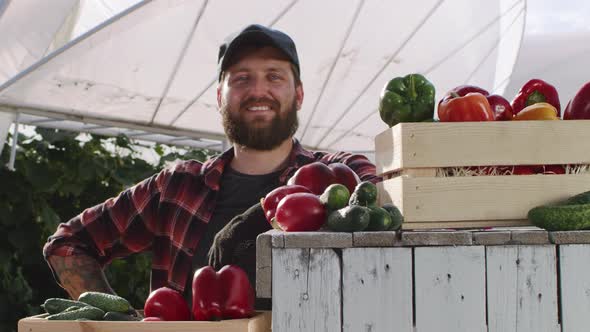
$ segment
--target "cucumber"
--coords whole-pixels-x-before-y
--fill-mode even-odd
[[[70,307],[76,307],[80,308],[88,305],[82,302],[68,299],[58,298],[50,298],[45,301],[43,305],[42,305],[46,312],[50,314],[50,315],[59,313],[65,310]]]
[[[353,193],[351,195],[349,201],[349,205],[371,206],[375,206],[377,202],[377,189],[376,185],[371,182],[367,181],[363,181],[356,186]]]
[[[126,314],[119,312],[113,312],[111,311],[106,313],[103,317],[103,320],[108,321],[140,321],[140,319],[136,317]]]
[[[81,319],[96,320],[101,320],[104,315],[104,311],[98,308],[90,306],[85,306],[71,311],[63,312],[51,315],[45,318],[48,320],[77,320]]]
[[[569,198],[561,204],[565,205],[584,204],[589,204],[590,202],[590,191],[588,191],[576,195]]]
[[[403,216],[399,210],[394,204],[390,203],[386,203],[381,207],[384,209],[388,211],[392,219],[392,223],[390,228],[388,229],[391,231],[396,231],[400,229],[404,220]]]
[[[535,207],[528,212],[528,219],[536,226],[551,231],[564,231],[590,229],[590,204],[574,204],[570,205],[551,205]]]
[[[370,209],[366,207],[358,205],[351,205],[335,211],[329,214],[326,224],[327,228],[333,231],[340,232],[359,232],[365,230],[368,226],[370,222]]]
[[[125,299],[121,297],[114,295],[105,293],[97,292],[85,292],[80,295],[78,299],[81,302],[83,302],[100,309],[106,312],[111,311],[124,313],[128,312],[131,308],[129,302]]]

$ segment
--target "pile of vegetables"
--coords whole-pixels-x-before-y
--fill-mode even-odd
[[[139,321],[140,319],[127,300],[121,297],[115,295],[98,292],[85,292],[80,295],[77,301],[68,299],[58,298],[50,298],[46,300],[42,306],[49,315],[45,318],[48,320],[95,320],[118,321]]]
[[[209,266],[198,269],[193,276],[192,285],[192,311],[181,293],[171,288],[165,287],[158,288],[150,293],[144,305],[143,320],[124,297],[98,292],[86,292],[80,295],[78,300],[73,300],[61,298],[51,298],[46,300],[42,306],[49,315],[45,319],[50,320],[60,320],[127,321],[210,321],[215,320],[248,318],[254,314],[254,308],[255,294],[245,271],[235,265],[226,265],[217,272]]]
[[[481,87],[470,85],[457,86],[446,93],[438,103],[437,113],[439,122],[507,121],[522,120],[569,120],[590,119],[590,82],[584,84],[573,98],[568,103],[562,116],[559,96],[556,88],[549,83],[540,79],[532,79],[524,84],[511,102],[502,96],[490,93]],[[397,77],[389,81],[382,90],[379,102],[379,113],[383,121],[391,127],[401,122],[415,122],[434,121],[435,115],[434,98],[434,85],[420,74],[410,74],[404,77]],[[553,174],[571,174],[590,173],[588,165],[518,165],[516,166],[494,166],[450,167],[437,169],[437,177],[457,176]]]
[[[380,207],[377,203],[377,188],[373,183],[365,181],[361,182],[357,175],[347,165],[340,163],[335,163],[327,165],[320,162],[314,162],[300,168],[290,179],[286,185],[277,188],[266,195],[262,200],[262,207],[268,221],[274,228],[289,232],[296,231],[316,231],[321,229],[346,232],[371,231],[394,231],[400,229],[403,218],[398,209],[392,204],[385,204]]]

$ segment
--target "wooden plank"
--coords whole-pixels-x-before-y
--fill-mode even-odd
[[[271,312],[267,311],[265,312],[260,312],[255,316],[249,319],[226,320],[215,322],[180,321],[170,322],[118,322],[114,321],[110,322],[104,321],[49,321],[42,318],[36,318],[32,317],[19,320],[18,327],[18,332],[130,332],[239,332],[271,332]]]
[[[400,177],[383,181],[379,188],[379,203],[393,202],[400,210],[404,216],[404,227],[413,222],[445,221],[450,222],[473,220],[525,220],[530,209],[536,206],[556,202],[586,191],[590,188],[590,175],[523,175],[519,176],[487,176],[426,178],[422,177]]]
[[[540,229],[536,230],[529,230],[515,231],[517,230],[511,232],[511,244],[531,245],[540,244],[540,245],[545,244],[550,244],[548,233],[547,231]]]
[[[342,251],[343,332],[369,331],[373,332],[388,331],[413,332],[412,287],[412,257],[411,248],[349,248]]]
[[[419,230],[452,229],[475,229],[490,228],[503,227],[526,226],[530,225],[529,220],[482,220],[478,221],[466,221],[444,222],[411,222],[402,224],[402,230]]]
[[[473,240],[473,245],[504,245],[509,244],[511,237],[511,233],[508,231],[484,231],[480,232],[475,232],[472,234]]]
[[[255,283],[256,291],[256,296],[260,298],[271,298],[271,293],[272,289],[271,285],[272,279],[272,234],[264,233],[257,236],[256,245],[256,279]]]
[[[352,233],[353,237],[353,247],[389,247],[398,246],[402,244],[401,239],[401,234],[393,231],[381,231],[377,232],[356,232]]]
[[[586,164],[590,163],[590,127],[590,122],[583,120],[571,120],[567,121],[530,121],[435,123],[401,123],[377,135],[375,139],[377,173],[382,174],[403,168],[504,165],[553,164]]]
[[[353,246],[352,233],[340,232],[319,232],[284,232],[283,236],[285,248],[344,248]]]
[[[486,316],[485,267],[484,246],[464,246],[460,247],[415,247],[415,298],[416,332],[442,331],[486,331]]]
[[[402,169],[400,173],[401,176],[405,176],[403,175],[414,177],[435,177],[436,175],[437,169],[435,168],[409,168],[407,169]]]
[[[382,174],[399,170],[403,167],[401,163],[402,159],[402,145],[401,132],[402,126],[398,125],[386,130],[375,137],[375,145],[376,157],[375,162],[377,174]]]
[[[435,246],[450,245],[454,246],[459,245],[472,245],[472,233],[463,231],[448,231],[430,232],[422,231],[420,232],[402,232],[401,235],[402,244],[405,246]]]
[[[339,331],[341,327],[341,278],[340,259],[332,249],[273,249],[273,278],[272,325],[274,331]]]
[[[587,264],[590,260],[590,245],[559,245],[561,302],[562,332],[587,331],[590,326],[590,266]]]
[[[283,248],[284,246],[284,238],[283,236],[284,232],[279,230],[273,229],[266,232],[266,233],[270,234],[272,237],[271,243],[273,248]]]
[[[580,231],[561,231],[549,232],[549,237],[551,242],[557,244],[590,244],[590,231],[586,230],[582,230]]]
[[[549,245],[543,246],[492,246],[486,248],[487,270],[488,316],[489,332],[524,331],[531,331],[542,332],[547,331],[556,332],[560,330],[558,323],[556,254],[554,246]]]

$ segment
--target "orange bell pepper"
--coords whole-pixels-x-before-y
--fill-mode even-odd
[[[441,122],[453,122],[476,121],[491,121],[495,120],[495,115],[490,106],[489,102],[483,94],[476,92],[471,92],[462,97],[455,93],[452,93],[449,98],[445,98],[439,103],[438,110],[438,115]]]
[[[539,102],[526,107],[519,112],[513,119],[516,120],[559,120],[557,108],[552,105],[544,102]]]

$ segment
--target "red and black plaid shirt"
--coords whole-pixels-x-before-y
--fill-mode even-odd
[[[229,149],[221,155],[202,164],[193,160],[181,162],[156,174],[103,203],[87,209],[66,223],[62,223],[44,246],[44,254],[46,258],[51,255],[66,256],[81,254],[93,256],[103,266],[118,257],[123,257],[133,253],[151,250],[153,255],[151,278],[151,290],[166,286],[182,291],[185,287],[187,278],[191,271],[192,257],[214,209],[221,176],[225,167],[233,158],[233,149]],[[316,161],[320,161],[327,164],[341,162],[352,168],[362,180],[377,182],[382,179],[375,175],[375,166],[364,156],[341,152],[333,153],[307,151],[295,140],[287,167],[280,177],[281,184],[285,184],[291,175],[301,166]]]

